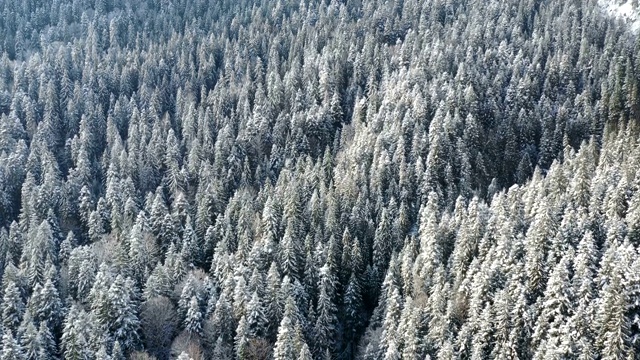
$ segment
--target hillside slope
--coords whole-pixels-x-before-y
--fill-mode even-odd
[[[249,359],[273,360],[574,359],[628,359],[640,356],[640,79],[640,41],[624,24],[605,16],[597,0],[180,0],[1,0],[0,15],[0,360]]]

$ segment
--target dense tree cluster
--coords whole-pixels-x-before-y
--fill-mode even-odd
[[[596,0],[471,1],[467,0],[180,0],[0,0],[0,360],[249,359],[629,359],[640,354],[640,42],[621,22],[604,17]]]

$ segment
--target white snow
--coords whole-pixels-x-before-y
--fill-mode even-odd
[[[640,7],[633,4],[635,0],[600,0],[599,2],[605,13],[611,16],[620,18],[628,24],[631,31],[636,32],[640,31]]]

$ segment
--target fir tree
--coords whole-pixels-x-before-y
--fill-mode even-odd
[[[298,353],[295,341],[295,334],[294,323],[298,317],[297,310],[293,299],[289,297],[285,306],[285,312],[278,328],[277,340],[274,346],[274,352],[273,356],[275,360],[294,359]]]
[[[88,316],[80,306],[73,304],[70,309],[65,319],[61,341],[63,353],[65,359],[81,360],[90,359],[91,355],[89,345],[86,332],[87,329],[86,324]]]
[[[597,336],[596,340],[601,349],[604,358],[609,359],[621,359],[625,357],[629,350],[628,346],[629,342],[629,321],[624,315],[626,308],[627,300],[624,293],[621,288],[623,280],[621,276],[622,272],[619,265],[614,267],[610,283],[606,285],[602,292],[602,296],[598,306],[596,322],[597,326]]]
[[[314,331],[317,337],[315,340],[316,347],[321,351],[334,349],[336,336],[339,331],[337,315],[337,309],[333,299],[334,292],[333,275],[329,266],[325,265],[321,270],[321,282],[317,308],[318,317],[315,323]]]
[[[2,304],[2,324],[5,331],[9,330],[16,331],[22,319],[25,309],[25,305],[20,290],[13,281],[9,281],[4,288],[5,289]]]
[[[42,321],[39,325],[36,341],[39,346],[37,358],[40,359],[47,360],[56,359],[58,352],[55,338],[52,332],[46,322]]]
[[[244,314],[240,319],[236,330],[236,334],[234,339],[236,356],[239,358],[242,358],[246,356],[248,350],[249,340],[248,333],[249,331],[247,322]]]
[[[2,344],[2,349],[0,353],[0,359],[5,360],[22,360],[26,359],[21,348],[10,330],[5,330],[3,335]]]
[[[202,319],[203,317],[197,297],[193,295],[190,301],[189,306],[187,311],[184,325],[186,330],[193,336],[198,336],[202,334]]]

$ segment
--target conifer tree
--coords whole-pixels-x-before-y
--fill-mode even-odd
[[[5,360],[22,360],[26,359],[21,348],[10,330],[5,330],[3,335],[2,344],[2,349],[0,352],[0,359]]]
[[[251,299],[247,305],[247,314],[246,319],[248,332],[247,333],[249,337],[253,338],[257,338],[262,337],[266,335],[267,322],[267,318],[264,311],[264,307],[257,292],[254,291],[252,295]]]
[[[63,310],[62,303],[57,290],[49,278],[41,288],[38,284],[34,289],[34,291],[27,305],[36,323],[46,322],[50,329],[56,329],[59,327]]]
[[[626,308],[627,300],[624,292],[621,288],[623,282],[622,275],[622,270],[619,265],[614,265],[613,272],[611,276],[611,282],[604,287],[597,311],[596,323],[597,329],[597,336],[596,341],[600,348],[604,359],[621,359],[625,357],[629,350],[628,346],[629,342],[629,321],[624,315]]]
[[[119,342],[124,352],[134,348],[138,345],[139,341],[139,334],[138,334],[140,323],[138,316],[138,310],[135,298],[131,287],[123,277],[118,275],[109,289],[106,296],[109,311],[103,324],[111,333],[115,341]]]
[[[285,229],[284,235],[281,241],[282,243],[282,255],[281,262],[283,274],[287,275],[293,279],[300,279],[301,251],[297,239],[294,238],[296,232],[293,228],[293,220],[289,220]]]
[[[107,352],[107,350],[105,346],[103,344],[98,351],[95,356],[96,360],[112,360],[112,358]]]
[[[638,275],[640,270],[640,263],[636,257],[627,271],[627,275],[624,282],[625,296],[628,299],[626,311],[626,320],[629,324],[630,343],[633,352],[637,354],[640,353],[640,303],[640,279]]]
[[[37,334],[37,330],[33,323],[34,322],[29,322],[24,332],[21,336],[20,343],[23,354],[25,359],[37,359],[38,354],[40,346],[42,346],[38,343]]]
[[[202,334],[202,319],[203,317],[197,297],[192,295],[186,315],[185,322],[185,329],[193,336],[198,336]]]
[[[442,359],[575,359],[632,358],[639,355],[637,249],[640,239],[640,148],[637,138],[640,109],[640,42],[636,34],[638,0],[607,4],[597,1],[509,1],[248,1],[198,1],[0,1],[0,259],[2,335],[12,334],[1,352],[20,347],[23,359],[112,359],[172,356],[187,358]],[[629,14],[617,21],[619,9]]]
[[[400,336],[397,331],[397,328],[399,323],[402,310],[401,297],[398,289],[396,287],[390,297],[386,298],[386,305],[384,319],[382,325],[382,332],[380,342],[380,350],[384,355],[385,359],[389,356],[396,358],[400,356],[400,353],[398,349],[398,340]]]
[[[246,355],[248,350],[249,340],[248,331],[249,333],[248,325],[244,314],[240,319],[236,330],[236,334],[234,339],[236,358],[244,358]]]
[[[413,299],[407,295],[401,316],[400,323],[398,326],[398,335],[401,337],[403,346],[402,349],[402,359],[417,359],[421,348],[421,340],[419,336],[419,319],[417,315],[417,310],[414,308]]]
[[[299,316],[293,299],[289,297],[285,306],[285,312],[278,328],[277,340],[274,346],[274,354],[273,356],[275,360],[294,359],[299,352],[297,350],[297,345],[295,342],[295,322]]]
[[[537,319],[536,327],[532,336],[532,345],[534,348],[540,344],[546,339],[546,347],[557,346],[560,339],[562,326],[571,314],[573,295],[570,291],[569,280],[568,256],[566,256],[556,265],[549,278],[541,306],[541,312]],[[541,348],[537,351],[544,351]]]
[[[345,325],[345,335],[347,342],[355,340],[356,336],[360,331],[364,324],[363,319],[363,314],[364,306],[362,296],[362,288],[358,279],[354,273],[352,273],[343,296],[343,317]]]
[[[36,341],[39,346],[37,358],[45,360],[50,360],[55,359],[58,353],[56,342],[53,333],[50,329],[46,322],[42,321],[39,325],[38,330]]]
[[[334,294],[333,275],[329,266],[325,264],[321,269],[321,274],[320,293],[318,299],[317,311],[318,317],[315,323],[314,331],[316,336],[315,342],[317,349],[324,351],[334,349],[336,336],[340,330],[338,326],[337,309],[333,299]]]
[[[5,332],[8,330],[16,331],[23,318],[25,306],[20,289],[16,285],[13,281],[9,281],[4,288],[4,294],[2,304],[2,325]]]
[[[65,319],[61,341],[63,353],[65,359],[82,360],[89,359],[91,356],[86,330],[87,330],[86,324],[88,316],[85,311],[81,309],[80,305],[73,304],[70,309]]]
[[[299,360],[309,360],[313,359],[312,355],[309,348],[306,343],[304,344],[303,344],[300,350],[299,354],[297,358]]]

